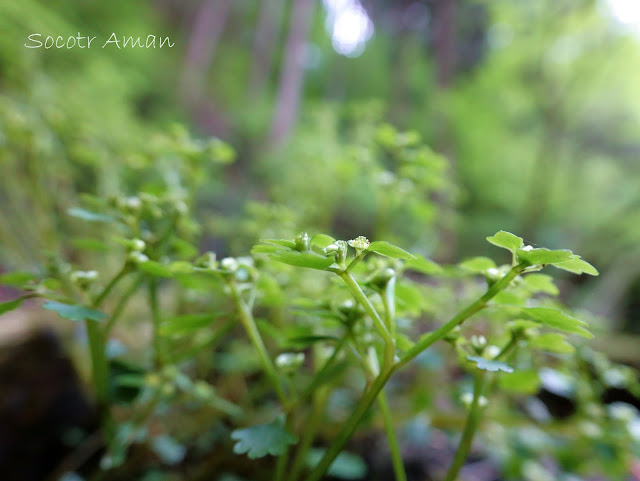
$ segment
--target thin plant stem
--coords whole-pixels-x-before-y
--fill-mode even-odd
[[[473,398],[465,424],[464,430],[453,460],[443,481],[455,481],[461,468],[464,464],[470,450],[474,436],[480,421],[483,408],[482,407],[480,401],[484,390],[486,373],[484,371],[477,369],[475,375],[473,393]]]
[[[372,320],[376,329],[382,338],[385,344],[384,366],[390,366],[393,364],[393,360],[395,353],[395,344],[388,329],[378,313],[358,284],[349,272],[344,271],[338,274],[341,277],[356,299],[362,306]]]
[[[164,362],[164,354],[162,350],[162,340],[159,333],[161,321],[158,296],[158,284],[156,278],[151,278],[148,285],[149,293],[149,302],[151,311],[153,327],[152,338],[152,343],[154,351],[154,364],[157,366],[161,366]]]
[[[283,481],[284,479],[285,472],[287,465],[289,454],[289,448],[283,454],[279,456],[277,460],[276,467],[275,481]]]
[[[274,388],[279,399],[283,406],[288,407],[289,403],[282,385],[281,381],[269,356],[252,314],[247,305],[242,298],[235,283],[231,280],[228,284],[242,324],[254,347],[258,353],[259,358],[263,368]]]
[[[323,419],[328,391],[325,389],[318,389],[314,394],[312,409],[310,414],[297,450],[293,460],[290,472],[287,481],[293,481],[297,480],[303,468],[308,453],[312,445],[313,440],[320,427]]]
[[[527,266],[520,264],[515,266],[500,280],[494,284],[478,299],[457,314],[443,325],[421,340],[401,357],[400,361],[390,366],[383,366],[381,372],[370,386],[366,389],[351,415],[344,423],[343,427],[325,453],[323,457],[310,474],[306,481],[319,481],[353,434],[362,419],[375,400],[377,396],[393,373],[436,342],[444,337],[457,326],[461,324],[468,318],[486,306],[487,302],[507,286]]]
[[[398,363],[398,368],[406,364],[436,342],[444,337],[453,329],[477,312],[483,309],[491,299],[509,285],[511,281],[517,277],[526,267],[523,263],[511,268],[509,272],[501,279],[495,283],[479,298],[455,315],[447,322],[440,327],[421,339],[401,357]]]
[[[104,328],[104,334],[106,340],[111,330],[112,330],[120,316],[124,310],[129,300],[134,293],[138,290],[141,285],[143,281],[143,276],[139,275],[138,277],[124,293],[123,293],[114,309],[112,314],[106,324]]]
[[[398,441],[395,433],[393,421],[386,396],[382,389],[377,398],[377,402],[383,417],[385,432],[391,455],[392,462],[396,481],[407,481],[407,478]]]

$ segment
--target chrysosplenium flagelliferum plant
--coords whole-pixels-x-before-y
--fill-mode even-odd
[[[130,197],[91,200],[91,210],[75,208],[68,212],[81,220],[108,227],[112,239],[103,246],[118,267],[114,273],[80,269],[52,256],[46,275],[23,273],[5,274],[0,281],[24,289],[24,296],[0,305],[0,313],[15,309],[26,299],[43,298],[42,308],[85,325],[91,368],[89,377],[100,412],[106,450],[100,465],[106,471],[125,465],[131,446],[145,444],[168,466],[179,464],[187,455],[228,448],[252,459],[270,456],[277,458],[266,475],[263,464],[250,475],[255,479],[319,481],[327,474],[351,479],[364,469],[360,460],[343,451],[354,434],[373,419],[380,419],[396,480],[407,480],[397,431],[407,415],[434,414],[432,390],[457,385],[446,370],[421,377],[429,352],[446,343],[472,384],[459,395],[465,412],[454,458],[440,476],[445,481],[456,480],[482,420],[499,414],[490,410],[495,398],[506,402],[505,394],[535,393],[540,383],[538,371],[544,361],[555,367],[574,358],[570,336],[592,337],[585,323],[566,313],[552,298],[559,293],[550,275],[539,272],[549,266],[576,274],[598,275],[596,269],[571,251],[529,247],[519,236],[501,231],[486,240],[510,253],[510,262],[501,266],[485,256],[467,259],[455,266],[442,266],[382,240],[370,241],[362,235],[340,241],[326,234],[301,234],[293,239],[263,239],[248,256],[218,259],[214,253],[200,254],[194,242],[199,230],[191,215],[193,196],[175,184],[173,189],[158,189]],[[150,349],[126,362],[113,348],[113,333],[139,332],[141,318],[150,328]],[[415,377],[389,388],[401,370]],[[595,400],[581,387],[587,412]],[[63,465],[60,474],[78,467]]]

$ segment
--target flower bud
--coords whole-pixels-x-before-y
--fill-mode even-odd
[[[360,253],[368,248],[370,244],[369,240],[365,237],[363,236],[359,236],[355,239],[353,239],[348,241],[348,245],[356,249],[357,254],[359,255]]]
[[[288,373],[292,373],[298,370],[303,363],[305,359],[304,353],[283,353],[278,355],[275,361],[276,366],[283,371]]]
[[[148,256],[138,251],[132,251],[134,252],[130,252],[128,256],[128,260],[135,264],[141,264],[149,261],[149,260]]]
[[[297,251],[302,252],[309,250],[309,237],[307,233],[305,232],[301,232],[295,239],[296,249]]]
[[[238,264],[237,260],[231,257],[227,257],[227,258],[222,259],[220,263],[220,266],[223,270],[231,272],[235,272],[238,268],[239,264]]]

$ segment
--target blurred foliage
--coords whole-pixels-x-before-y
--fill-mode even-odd
[[[228,319],[232,308],[219,280],[184,273],[203,250],[236,256],[247,276],[260,269],[254,287],[256,321],[271,352],[303,351],[321,361],[343,321],[350,319],[347,291],[328,279],[293,267],[244,257],[259,238],[292,240],[300,231],[325,232],[347,240],[360,234],[385,240],[425,257],[397,283],[399,346],[405,349],[422,328],[443,320],[459,302],[481,291],[476,277],[498,268],[508,257],[492,261],[492,246],[477,241],[500,229],[523,233],[526,244],[574,248],[596,265],[603,276],[595,280],[559,275],[558,288],[546,274],[529,274],[526,283],[496,299],[496,304],[524,305],[531,296],[539,306],[556,307],[566,302],[605,336],[609,328],[638,330],[640,271],[640,165],[639,42],[609,16],[605,0],[361,2],[376,31],[358,58],[337,55],[332,44],[329,2],[316,2],[301,57],[297,121],[283,144],[271,141],[274,112],[281,105],[291,20],[297,1],[273,1],[273,51],[268,56],[253,40],[264,13],[260,2],[230,2],[228,12],[219,11],[227,2],[12,0],[0,2],[0,270],[28,271],[21,277],[3,277],[3,283],[19,287],[39,276],[49,278],[31,289],[57,292],[67,282],[89,282],[91,269],[110,276],[132,251],[148,257],[139,275],[162,292],[162,341],[170,367],[160,369],[138,338],[149,334],[139,326],[154,316],[143,307],[146,295],[135,294],[112,338],[125,343],[126,358],[113,359],[109,389],[121,404],[135,406],[117,430],[113,466],[123,461],[130,446],[146,442],[167,473],[191,454],[201,461],[216,448],[232,457],[228,426],[239,413],[231,398],[246,408],[259,405],[250,422],[269,427],[275,411],[267,383],[256,381],[261,362]],[[628,405],[601,404],[614,389],[640,394],[634,373],[582,345],[576,349],[548,332],[530,343],[542,352],[522,350],[511,361],[516,377],[499,374],[499,401],[489,405],[485,432],[494,449],[482,451],[504,469],[507,480],[579,479],[598,473],[622,480],[637,452],[638,416]],[[464,407],[455,399],[469,390],[468,377],[454,367],[462,346],[440,349],[418,358],[410,382],[393,381],[389,387],[399,393],[394,407],[407,431],[421,428],[425,409],[432,415],[426,432],[459,430]],[[331,439],[362,383],[354,366],[334,374],[323,438]],[[92,49],[25,49],[26,36],[32,33],[99,36]],[[206,18],[208,4],[223,26],[210,25],[197,89],[186,82],[199,19]],[[178,44],[172,49],[101,49],[111,32],[121,35],[168,35]],[[505,341],[499,322],[511,320],[493,311],[476,326],[465,328],[463,338],[482,335]],[[139,430],[138,413],[167,422],[151,436]],[[66,317],[84,317],[61,296],[48,307]],[[361,461],[346,454],[334,471],[362,473]],[[554,414],[547,392],[571,404],[569,416]],[[361,275],[398,265],[376,259]],[[263,57],[268,68],[255,86],[250,81]],[[173,479],[149,468],[142,479]],[[135,250],[133,239],[145,241],[148,251]],[[444,4],[454,5],[452,18],[441,11]],[[211,328],[210,313],[219,313],[219,324]],[[424,258],[447,261],[444,270]],[[446,410],[438,413],[443,385]],[[314,448],[310,466],[323,456]],[[371,417],[369,426],[382,429],[379,420]],[[617,346],[602,346],[615,356]]]

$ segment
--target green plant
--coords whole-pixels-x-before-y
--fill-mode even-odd
[[[487,258],[469,258],[457,266],[444,267],[383,241],[370,242],[362,236],[345,242],[320,233],[310,238],[305,232],[292,240],[264,240],[252,249],[252,257],[218,259],[211,252],[197,258],[197,249],[191,244],[195,228],[184,201],[169,193],[158,196],[147,194],[104,203],[101,214],[77,208],[69,213],[93,222],[113,222],[125,235],[114,240],[122,247],[122,266],[104,286],[97,286],[96,271],[77,271],[62,263],[52,264],[44,281],[20,272],[3,276],[2,282],[20,286],[30,293],[2,305],[2,312],[14,309],[24,300],[38,296],[49,300],[42,306],[69,320],[84,322],[88,337],[95,397],[102,409],[105,438],[110,447],[102,466],[109,469],[125,461],[128,446],[149,436],[140,430],[160,403],[176,403],[176,395],[205,402],[220,415],[238,419],[271,417],[272,421],[234,430],[235,451],[256,458],[269,454],[278,456],[273,479],[296,481],[313,460],[307,480],[319,480],[330,469],[374,403],[380,411],[397,480],[407,480],[385,387],[391,376],[442,339],[454,348],[461,366],[473,376],[473,388],[468,398],[468,411],[457,453],[444,479],[454,480],[468,453],[489,398],[497,387],[513,384],[528,392],[540,383],[529,359],[527,369],[519,370],[510,363],[523,352],[550,351],[562,355],[574,351],[564,337],[571,334],[590,338],[586,325],[536,295],[540,293],[558,294],[551,277],[537,272],[548,265],[575,273],[597,275],[596,269],[569,250],[551,250],[526,246],[520,237],[501,231],[487,240],[511,252],[511,264],[499,266]],[[209,383],[192,380],[179,366],[218,344],[238,321],[254,349],[254,361],[264,373],[278,402],[265,412],[247,412],[246,407],[230,402]],[[130,299],[139,290],[145,290],[152,327],[152,354],[144,374],[128,374],[112,379],[106,342]],[[415,273],[441,280],[484,277],[488,288],[438,327],[413,340],[415,329],[406,319],[428,308],[421,297],[422,279],[415,280]],[[322,455],[312,447],[332,391],[359,371],[365,377],[361,395]],[[184,290],[214,290],[215,302],[227,307],[227,312],[191,312],[184,299],[177,315],[167,316],[162,283],[173,278]],[[111,410],[119,402],[113,384],[140,389],[129,421],[116,423]],[[278,311],[291,300],[297,307],[298,320],[273,318],[273,325],[255,318],[256,309]],[[470,317],[482,312],[490,322],[482,334],[467,336],[461,328]],[[182,460],[180,444],[172,438],[155,437],[152,445],[173,446],[166,456]],[[275,357],[266,346],[265,331],[286,349]],[[194,344],[186,353],[177,349],[190,334]],[[214,324],[215,328],[203,339],[200,334]],[[310,271],[316,281],[310,285],[305,277]],[[116,296],[108,312],[104,308],[108,300]],[[468,285],[469,290],[478,291],[475,280]]]

